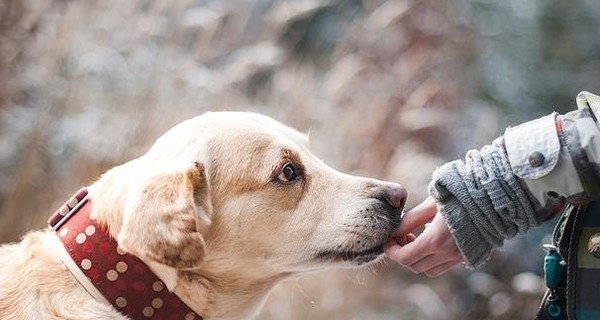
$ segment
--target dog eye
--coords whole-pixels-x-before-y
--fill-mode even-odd
[[[282,182],[292,182],[296,180],[299,176],[298,169],[291,163],[287,163],[282,169],[280,174],[277,177],[278,180]]]

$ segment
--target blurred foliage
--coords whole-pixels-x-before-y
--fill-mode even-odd
[[[0,241],[15,241],[27,230],[42,228],[49,213],[81,185],[89,184],[105,170],[142,154],[161,133],[180,121],[209,110],[245,110],[261,112],[310,133],[312,147],[326,162],[341,170],[400,182],[410,190],[409,207],[425,197],[429,175],[438,164],[462,156],[467,149],[481,146],[503,132],[504,128],[555,111],[566,112],[572,109],[574,96],[581,90],[600,92],[600,4],[595,0],[572,2],[550,2],[538,0],[486,1],[379,0],[283,1],[98,1],[4,0],[0,7]],[[358,271],[334,270],[307,276],[276,288],[262,312],[260,319],[532,319],[540,296],[541,238],[548,233],[548,226],[506,244],[504,254],[496,254],[482,273],[460,270],[434,280],[412,275],[391,264]]]

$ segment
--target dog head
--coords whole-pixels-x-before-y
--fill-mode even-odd
[[[355,266],[376,260],[383,252],[382,246],[398,225],[406,196],[405,190],[396,184],[344,174],[329,167],[310,152],[306,136],[267,117],[256,114],[228,112],[224,113],[208,113],[181,123],[163,135],[145,155],[108,173],[114,184],[126,185],[115,196],[123,205],[122,214],[112,213],[113,219],[109,226],[123,250],[176,269],[193,269],[208,265],[230,268],[252,269],[265,274],[291,273],[333,266]]]

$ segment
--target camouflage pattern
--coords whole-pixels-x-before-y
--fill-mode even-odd
[[[578,109],[563,116],[557,116],[556,127],[560,143],[568,157],[561,156],[562,160],[569,162],[566,167],[575,169],[576,174],[571,174],[563,182],[569,191],[560,193],[567,199],[569,204],[562,213],[553,236],[553,244],[557,247],[565,265],[559,287],[548,291],[544,297],[537,318],[541,320],[575,319],[580,320],[600,320],[600,153],[600,133],[598,121],[600,114],[600,97],[587,92],[581,92],[576,99]],[[532,183],[525,181],[533,194],[542,194],[538,191],[552,190],[556,181],[543,177]],[[561,312],[557,315],[551,315],[548,311],[548,305],[559,305]],[[536,197],[543,205],[547,199]],[[560,170],[560,166],[554,170]]]

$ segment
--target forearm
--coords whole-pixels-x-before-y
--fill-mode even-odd
[[[504,240],[523,232],[540,223],[538,212],[542,209],[529,194],[518,177],[512,172],[504,146],[504,140],[501,136],[491,145],[484,147],[481,151],[475,150],[469,151],[464,161],[458,160],[446,164],[435,171],[429,191],[438,203],[438,210],[445,218],[451,232],[467,264],[472,267],[477,267],[486,261],[492,249],[501,246]]]
[[[506,134],[480,150],[469,151],[464,161],[459,160],[446,164],[434,172],[430,192],[438,202],[439,211],[443,214],[465,260],[469,266],[476,267],[484,262],[493,248],[500,246],[505,239],[511,238],[548,219],[557,214],[567,201],[578,204],[587,202],[600,196],[599,174],[600,150],[600,133],[594,112],[600,110],[600,102],[595,95],[579,96],[577,101],[580,110],[562,116],[555,113],[507,130]]]

